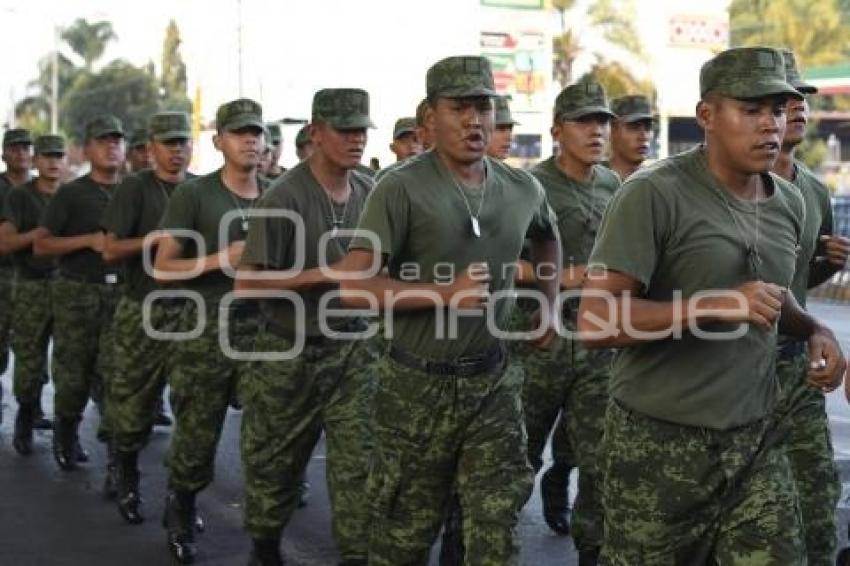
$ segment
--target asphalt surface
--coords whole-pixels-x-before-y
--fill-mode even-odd
[[[11,447],[12,425],[16,408],[11,392],[10,371],[1,378],[4,391],[0,432],[0,566],[144,566],[169,564],[161,521],[165,491],[165,471],[162,464],[170,429],[159,428],[141,458],[143,489],[147,521],[139,526],[128,526],[119,517],[113,503],[105,500],[100,493],[104,475],[105,449],[94,438],[98,418],[93,406],[88,409],[82,430],[82,441],[94,458],[78,472],[60,472],[50,456],[50,432],[37,432],[34,454],[21,458]],[[229,412],[217,459],[215,482],[199,497],[199,508],[207,523],[206,532],[199,537],[200,557],[196,564],[229,566],[245,564],[251,543],[241,530],[242,481],[238,444],[240,413]],[[338,560],[330,534],[327,494],[324,479],[324,444],[319,444],[307,472],[312,488],[308,507],[298,510],[285,532],[282,547],[288,565],[331,566]],[[538,489],[520,517],[522,564],[539,566],[574,565],[576,561],[570,538],[555,536],[542,521]],[[839,532],[845,541],[850,508],[850,407],[840,390],[829,395],[828,406],[836,455],[845,485],[839,510]],[[850,307],[815,303],[809,306],[813,312],[829,322],[841,339],[846,351],[850,353]],[[47,413],[51,414],[52,389],[44,395]]]

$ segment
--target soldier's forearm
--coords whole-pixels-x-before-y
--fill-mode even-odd
[[[90,247],[92,243],[92,238],[96,233],[63,237],[48,235],[44,235],[36,238],[33,244],[33,254],[39,256],[64,256]]]

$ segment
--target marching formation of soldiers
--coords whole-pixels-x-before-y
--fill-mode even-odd
[[[171,560],[192,564],[203,525],[195,500],[214,478],[215,455],[229,406],[241,408],[241,450],[245,484],[244,529],[254,542],[249,565],[281,565],[281,533],[305,497],[305,469],[322,432],[325,436],[332,529],[342,565],[424,565],[442,529],[441,564],[517,565],[517,523],[551,435],[553,463],[542,475],[543,514],[552,531],[573,537],[581,565],[832,564],[835,548],[835,509],[840,492],[823,395],[841,385],[847,365],[834,334],[804,310],[807,291],[846,266],[850,240],[833,233],[829,195],[822,182],[793,156],[805,133],[813,87],[802,82],[792,52],[758,47],[725,50],[702,66],[697,117],[706,141],[692,150],[644,167],[657,118],[647,97],[635,93],[609,102],[602,86],[590,79],[567,86],[555,100],[551,131],[560,151],[526,172],[506,165],[515,124],[506,98],[497,96],[489,61],[477,56],[446,57],[427,70],[425,98],[412,116],[397,120],[390,147],[399,160],[377,173],[361,165],[371,123],[368,92],[350,87],[315,92],[310,123],[295,138],[300,163],[287,171],[280,167],[281,127],[264,123],[260,104],[240,98],[218,108],[214,144],[224,160],[220,170],[197,176],[187,172],[192,153],[190,118],[181,112],[159,112],[129,138],[116,117],[100,116],[86,125],[83,148],[90,172],[64,185],[66,146],[63,137],[9,129],[2,140],[6,173],[0,176],[0,334],[3,370],[14,350],[15,450],[25,457],[33,452],[34,428],[45,427],[40,398],[49,372],[54,384],[53,457],[63,471],[75,470],[89,458],[77,434],[89,398],[100,410],[98,436],[109,456],[104,489],[129,525],[145,521],[138,458],[162,418],[162,393],[168,384],[175,423],[169,446],[164,524]],[[570,508],[569,474],[578,469],[578,491]]]

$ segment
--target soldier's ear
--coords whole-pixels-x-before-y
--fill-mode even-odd
[[[696,117],[698,125],[705,131],[710,131],[713,125],[714,111],[714,105],[705,100],[700,100],[696,106]]]
[[[216,150],[221,151],[221,141],[220,134],[217,133],[213,135],[212,140],[214,146]]]

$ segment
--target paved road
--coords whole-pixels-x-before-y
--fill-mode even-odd
[[[11,398],[10,375],[2,377],[4,392],[2,425],[0,429],[0,566],[144,566],[168,564],[160,521],[165,490],[162,462],[168,439],[168,429],[159,429],[142,458],[144,490],[148,519],[143,525],[132,527],[123,523],[112,505],[101,498],[100,489],[103,478],[104,450],[94,439],[97,416],[90,408],[83,429],[83,440],[95,458],[85,469],[72,473],[59,472],[50,456],[50,433],[38,433],[35,452],[29,459],[18,456],[11,447],[11,427],[16,408]],[[241,472],[238,449],[239,412],[231,412],[228,416],[217,463],[215,483],[200,497],[200,506],[209,526],[200,539],[202,553],[198,564],[229,566],[245,564],[250,543],[241,531]],[[335,564],[337,558],[330,536],[324,474],[324,447],[320,444],[311,462],[307,475],[313,486],[310,504],[297,512],[285,535],[283,549],[289,564],[304,566],[323,566]],[[575,558],[570,539],[553,535],[541,519],[539,494],[536,490],[521,518],[522,564],[539,566],[575,565]],[[840,391],[829,395],[828,404],[836,452],[846,482],[850,480],[850,408]],[[811,309],[835,327],[846,349],[850,353],[850,307],[840,307],[817,303]],[[850,517],[846,500],[850,492],[845,483],[840,524],[845,525]]]

